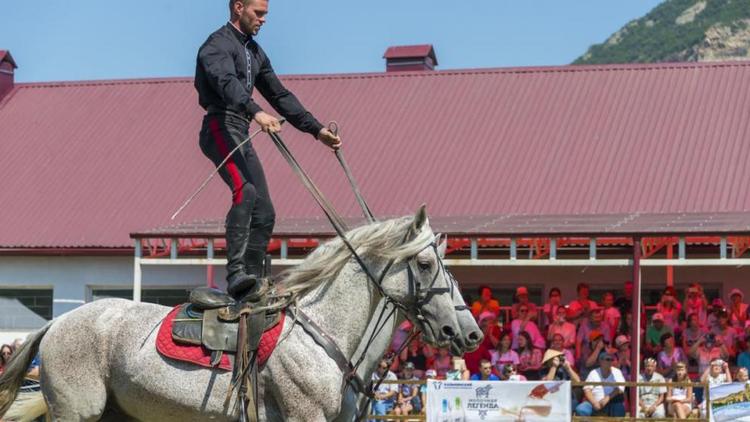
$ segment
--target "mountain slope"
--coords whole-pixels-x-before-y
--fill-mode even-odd
[[[602,43],[591,46],[585,54],[574,61],[574,64],[582,64],[689,61],[741,60],[750,59],[750,0],[667,0],[643,17],[630,22]]]

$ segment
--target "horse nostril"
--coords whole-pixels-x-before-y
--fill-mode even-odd
[[[455,336],[455,332],[453,328],[449,326],[446,325],[441,328],[441,330],[442,334],[447,337],[450,338],[456,337]]]
[[[477,343],[482,341],[483,339],[483,335],[481,332],[477,331],[473,331],[468,335],[468,339],[473,343]]]

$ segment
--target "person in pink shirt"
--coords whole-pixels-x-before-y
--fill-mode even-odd
[[[518,311],[521,306],[526,306],[529,310],[526,318],[536,322],[538,319],[537,305],[529,301],[529,294],[528,290],[525,286],[521,286],[516,289],[516,298],[517,302],[512,305],[511,311],[511,315],[512,319],[519,318]]]
[[[542,322],[542,326],[547,326],[551,324],[556,320],[557,310],[560,307],[564,307],[561,302],[561,293],[560,288],[554,287],[549,290],[548,302],[544,304],[543,309],[543,315],[544,319]]]
[[[545,341],[537,325],[528,318],[529,308],[525,305],[521,305],[518,309],[518,313],[519,317],[511,322],[511,331],[513,335],[513,348],[517,350],[518,344],[518,337],[520,332],[527,332],[531,337],[533,346],[540,349],[545,349],[546,345]]]
[[[698,319],[698,322],[703,329],[708,329],[708,301],[704,294],[701,286],[697,283],[691,283],[687,290],[687,295],[684,301],[683,308],[684,312],[688,315],[695,314]]]
[[[588,321],[591,310],[597,307],[597,303],[594,301],[589,299],[589,285],[586,283],[579,283],[577,286],[577,298],[568,304],[569,320],[578,326],[583,321]]]
[[[729,311],[730,319],[730,323],[735,329],[738,335],[741,334],[744,329],[745,323],[748,319],[747,310],[748,312],[748,304],[743,302],[744,295],[740,289],[733,288],[730,293]]]
[[[603,297],[603,320],[610,328],[610,333],[616,333],[618,329],[620,324],[621,314],[618,308],[613,305],[615,300],[613,292],[606,292]]]
[[[676,333],[680,332],[679,318],[683,306],[677,301],[675,287],[669,286],[665,288],[660,301],[657,305],[657,313],[661,313],[664,319],[664,324],[672,329]]]
[[[547,340],[550,342],[555,335],[560,335],[563,339],[563,346],[567,349],[574,349],[576,341],[576,329],[575,325],[567,321],[567,307],[563,306],[559,306],[556,311],[554,322],[548,326]]]

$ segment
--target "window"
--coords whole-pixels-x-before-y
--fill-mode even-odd
[[[173,288],[169,289],[161,288],[144,288],[141,294],[141,298],[143,302],[159,304],[172,307],[188,301],[190,292],[194,288]],[[132,289],[98,289],[92,289],[92,300],[97,300],[107,298],[121,298],[133,300],[133,293]]]
[[[45,289],[27,289],[5,288],[0,288],[0,297],[12,299],[17,299],[19,302],[38,315],[47,320],[51,320],[53,315],[53,289],[49,288]]]

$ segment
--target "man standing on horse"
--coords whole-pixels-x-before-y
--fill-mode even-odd
[[[277,77],[266,54],[253,38],[265,23],[268,10],[268,0],[229,0],[230,18],[228,23],[210,35],[198,52],[195,82],[200,104],[206,111],[200,135],[200,146],[204,154],[218,166],[234,148],[248,137],[250,120],[255,121],[264,132],[275,133],[281,130],[281,121],[262,110],[252,99],[253,88],[257,88],[267,101],[298,130],[311,134],[327,146],[336,149],[342,144],[340,138],[322,125],[307,111],[293,94],[284,87]],[[232,191],[232,205],[226,218],[227,272],[227,292],[236,298],[259,299],[268,285],[262,277],[266,250],[275,222],[275,214],[262,166],[251,143],[247,143],[231,157],[218,171]]]

